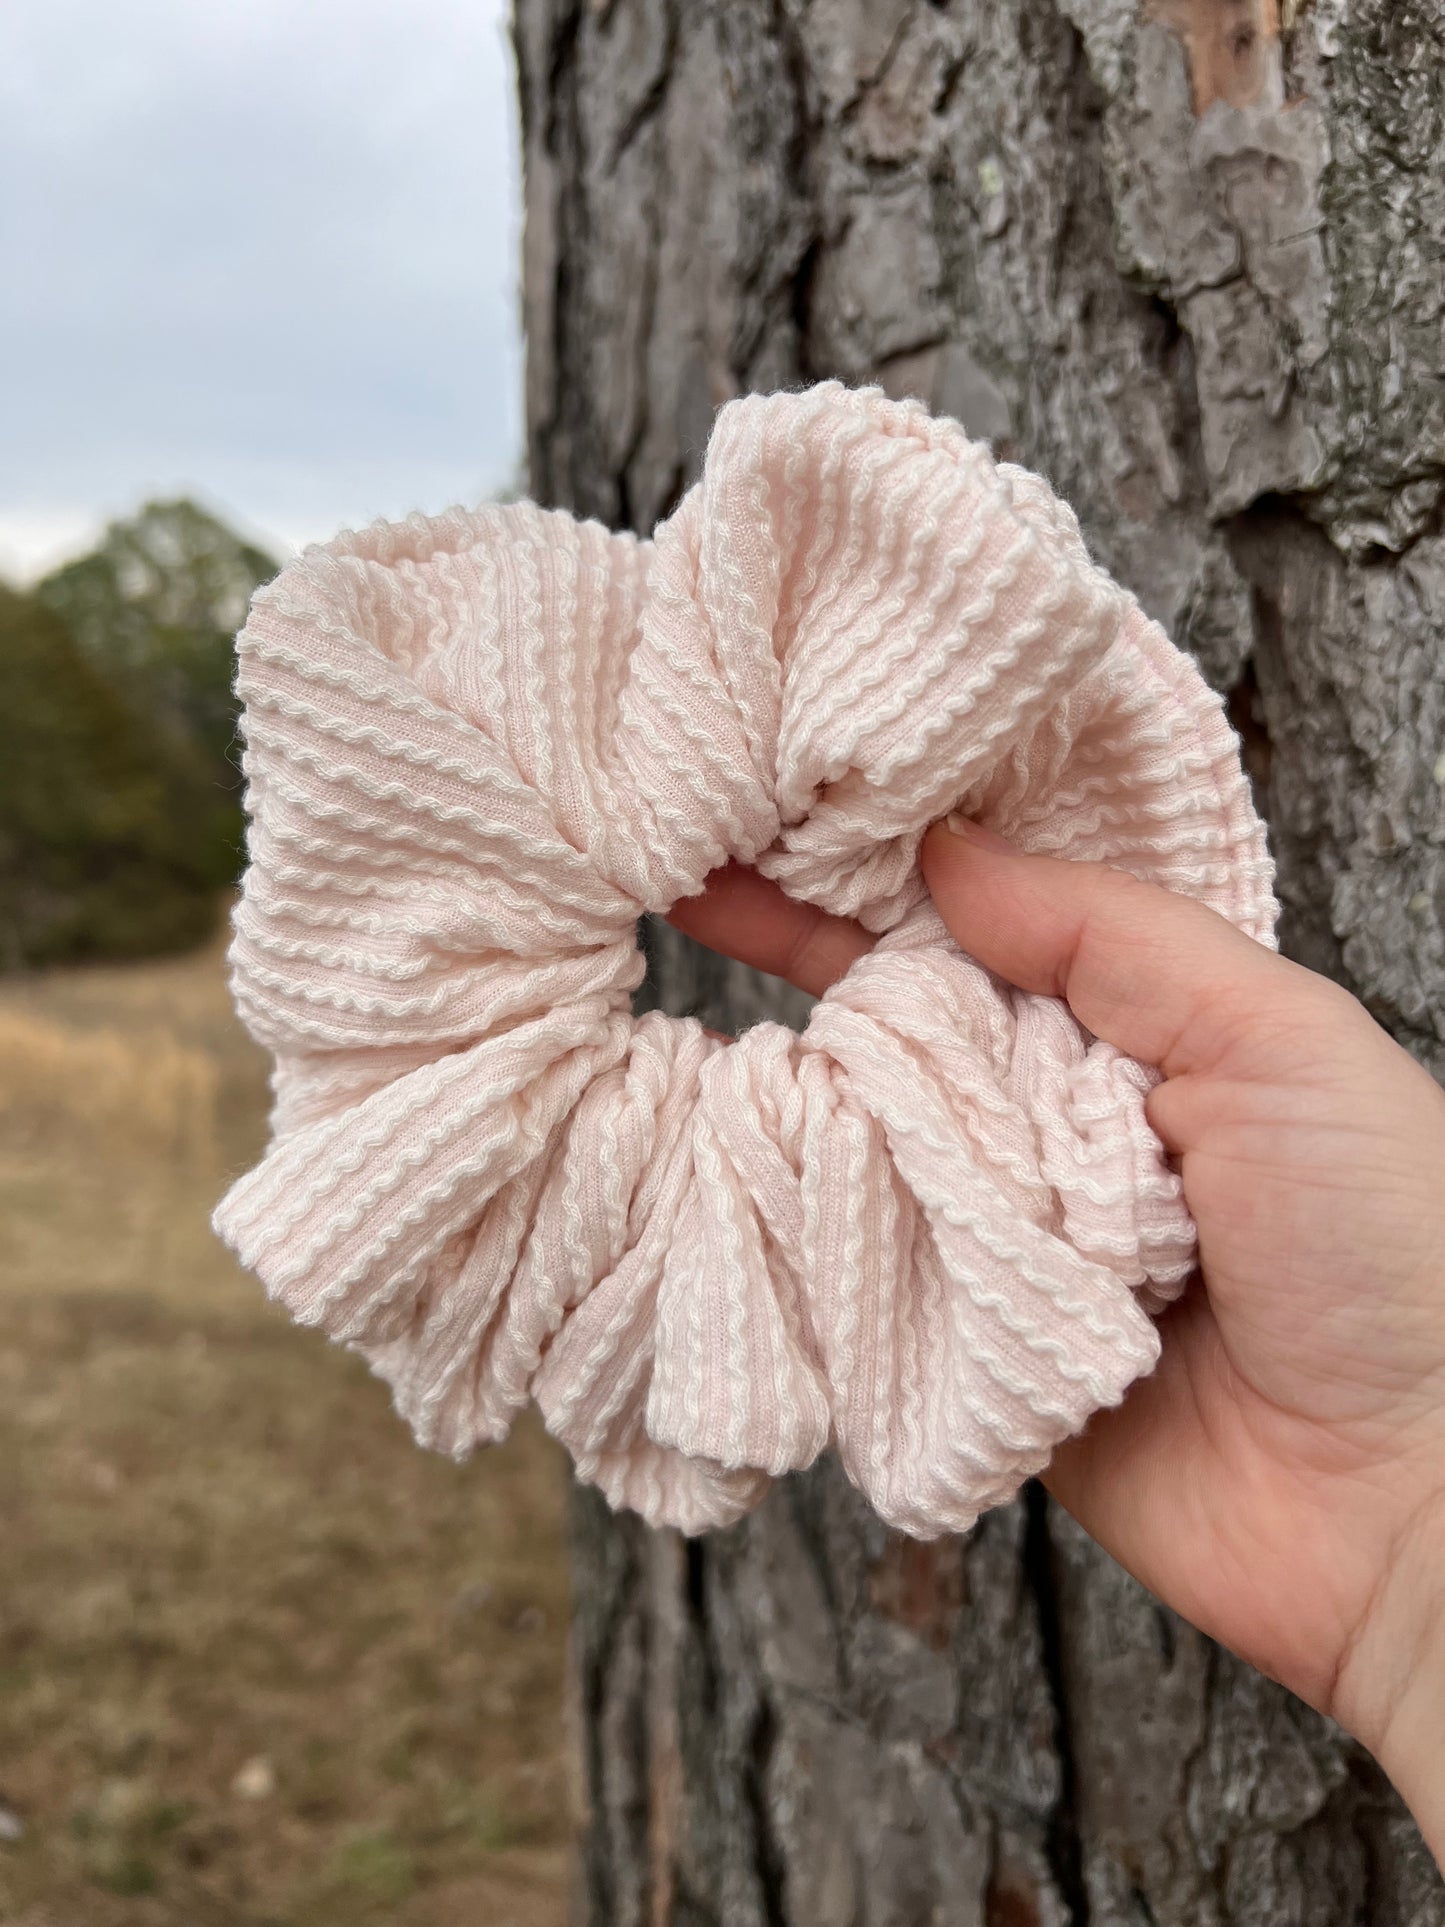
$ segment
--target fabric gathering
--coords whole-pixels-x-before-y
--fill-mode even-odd
[[[230,960],[237,1009],[275,1061],[271,1147],[219,1206],[215,1227],[293,1318],[363,1352],[422,1444],[458,1456],[503,1437],[529,1402],[611,1503],[691,1533],[730,1523],[775,1479],[832,1449],[882,1519],[920,1538],[966,1529],[1156,1361],[1158,1315],[1195,1267],[1195,1228],[1144,1105],[1157,1073],[1088,1035],[1061,1002],[1008,987],[956,948],[931,904],[916,859],[928,824],[960,809],[1026,849],[1107,862],[1208,904],[1259,941],[1273,944],[1272,866],[1222,702],[1139,604],[1090,560],[1072,512],[1046,486],[919,405],[832,383],[724,405],[693,487],[648,541],[525,502],[378,525],[308,550],[257,596],[238,642],[250,832]],[[816,1005],[802,1033],[766,1022],[727,1042],[688,1018],[634,1013],[640,917],[667,911],[730,860],[753,866],[795,898],[861,921],[878,942]]]

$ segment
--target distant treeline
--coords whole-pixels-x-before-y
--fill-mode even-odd
[[[95,551],[55,572],[26,593],[0,585],[0,971],[89,958],[148,955],[200,941],[214,922],[218,892],[236,878],[244,855],[232,642],[253,590],[275,573],[276,562],[189,501],[148,503],[132,520],[111,524]]]

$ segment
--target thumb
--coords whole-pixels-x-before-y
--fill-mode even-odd
[[[929,829],[921,851],[922,870],[939,913],[960,947],[996,974],[1025,990],[1062,997],[1089,1032],[1170,1075],[1214,1067],[1231,1045],[1267,1034],[1276,1020],[1299,1013],[1299,993],[1308,986],[1331,987],[1249,937],[1208,907],[1102,863],[1078,862],[1022,852],[988,830],[955,815]]]

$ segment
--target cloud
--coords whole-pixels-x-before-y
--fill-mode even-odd
[[[178,0],[12,0],[0,16],[0,258],[9,264],[0,298],[0,362],[7,391],[0,461],[0,554],[33,541],[32,533],[123,510],[146,494],[191,489],[279,537],[310,537],[345,523],[482,494],[513,474],[521,445],[517,190],[512,68],[500,0],[250,0],[235,8]]]

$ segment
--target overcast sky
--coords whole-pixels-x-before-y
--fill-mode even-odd
[[[191,493],[278,546],[329,534],[344,524],[477,498],[514,475],[522,441],[517,307],[518,201],[513,73],[503,0],[0,0],[0,574],[26,576],[83,547],[105,520],[156,494]]]

